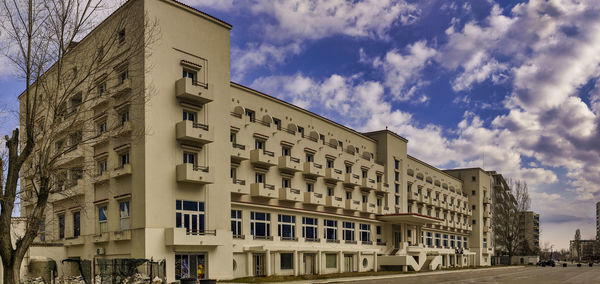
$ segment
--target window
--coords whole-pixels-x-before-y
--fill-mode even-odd
[[[427,247],[432,247],[432,232],[426,232],[426,243]]]
[[[126,110],[121,111],[119,115],[120,115],[120,121],[122,127],[126,122],[128,122],[130,120],[129,115],[129,109],[124,109]]]
[[[128,230],[130,227],[130,204],[129,200],[124,200],[126,201],[121,201],[119,202],[120,214],[120,230]]]
[[[472,221],[473,226],[474,225],[476,224],[476,220],[474,218]]]
[[[103,82],[97,85],[98,93],[99,95],[103,95],[106,91],[107,89],[107,85],[106,81]]]
[[[326,167],[329,168],[334,168],[334,160],[330,159],[327,159],[326,162]]]
[[[282,156],[291,156],[291,148],[287,146],[282,146]]]
[[[377,206],[377,207],[381,207],[382,205],[382,199],[380,198],[378,198],[376,202]]]
[[[301,133],[301,137],[304,137],[304,128],[299,126],[296,128],[298,128],[298,132]]]
[[[98,207],[98,216],[99,228],[99,232],[100,234],[104,233],[108,231],[107,222],[107,205],[103,205]]]
[[[343,240],[348,241],[354,241],[355,239],[355,223],[351,222],[343,222],[342,226],[343,230]]]
[[[348,191],[346,191],[346,198],[347,200],[351,200],[352,198],[352,192]]]
[[[276,126],[278,130],[281,130],[281,125],[282,127],[281,121],[280,119],[274,118],[273,117],[273,122]]]
[[[191,78],[194,83],[197,81],[197,72],[189,69],[185,69],[185,67],[182,72],[182,77],[187,78]]]
[[[186,164],[190,164],[195,165],[196,163],[196,153],[187,152],[183,152],[183,163]]]
[[[280,269],[293,269],[293,253],[280,253]]]
[[[395,196],[395,205],[399,205],[400,202],[398,201],[400,201],[399,196]]]
[[[291,180],[288,178],[282,178],[282,188],[291,188]]]
[[[352,166],[347,164],[345,167],[345,173],[352,173]]]
[[[279,214],[278,217],[278,236],[280,236],[282,240],[291,240],[296,238],[295,229],[295,216],[289,215],[285,215]]]
[[[407,183],[407,192],[411,192],[412,188],[412,184],[411,183]]]
[[[337,221],[335,220],[329,220],[325,219],[324,222],[324,236],[326,240],[333,240],[333,241],[337,240]]]
[[[230,142],[234,143],[234,145],[237,141],[237,132],[231,131],[230,134]]]
[[[45,218],[43,215],[42,220],[40,223],[39,232],[38,231],[39,240],[42,242],[46,241],[45,240],[45,228],[46,230],[45,222]]]
[[[476,176],[472,176],[472,182],[476,182]]]
[[[313,192],[314,190],[314,185],[311,183],[307,183],[307,192]]]
[[[189,121],[196,122],[197,114],[198,113],[194,112],[185,110],[183,112],[183,120],[185,121]]]
[[[306,239],[313,239],[311,240],[317,239],[318,234],[317,233],[317,218],[302,217],[302,222],[303,225],[302,230],[302,236]]]
[[[314,155],[311,153],[306,153],[306,162],[314,162]]]
[[[450,246],[451,248],[455,248],[455,237],[454,235],[450,235]]]
[[[395,181],[397,181],[398,183],[399,179],[399,172],[395,172]]]
[[[474,189],[472,192],[473,197],[475,194],[476,196],[476,191]]]
[[[395,188],[395,193],[399,194],[399,184],[394,184]]]
[[[107,161],[106,159],[104,160],[98,161],[97,166],[98,171],[98,175],[101,175],[107,171]]]
[[[456,244],[457,242],[457,247],[460,248],[462,247],[462,238],[461,236],[457,236],[456,239],[457,239]]]
[[[243,234],[242,233],[242,211],[240,210],[231,210],[231,227],[232,233],[234,238],[241,238]]]
[[[236,180],[237,174],[237,168],[232,167],[231,169],[230,167],[230,178],[234,180]]]
[[[362,201],[363,203],[367,203],[368,198],[367,195],[362,195]]]
[[[203,235],[205,232],[205,209],[204,202],[193,201],[183,200],[176,200],[176,228],[185,228],[188,235]]]
[[[367,178],[368,175],[368,171],[364,170],[362,170],[362,178]]]
[[[99,123],[98,123],[97,127],[98,131],[98,134],[102,134],[106,132],[107,132],[107,124],[105,120],[103,121]]]
[[[247,109],[245,111],[245,115],[249,117],[250,121],[253,122],[255,121],[255,112],[253,110]]]
[[[382,181],[382,176],[381,175],[377,175],[376,178],[376,182],[379,183]]]
[[[264,150],[265,148],[265,142],[264,140],[256,139],[255,142],[255,149],[259,149]]]
[[[483,240],[483,248],[487,248],[487,238],[484,237]]]
[[[118,33],[118,40],[119,44],[121,44],[125,43],[125,39],[126,33],[125,29],[121,29]]]
[[[435,236],[435,246],[437,247],[441,247],[440,238],[441,234],[440,233],[436,233]]]
[[[376,226],[376,233],[377,235],[381,235],[381,226]]]
[[[337,254],[326,254],[326,268],[337,268]]]
[[[58,216],[59,234],[58,236],[60,240],[65,238],[65,215],[63,214],[59,215]]]
[[[255,212],[251,211],[251,235],[255,238],[267,239],[271,236],[270,229],[270,213],[259,212]]]
[[[468,249],[468,239],[465,235],[465,237],[463,237],[463,245],[464,249]]]
[[[475,210],[476,209],[476,205],[472,205],[472,210]]]
[[[128,69],[124,69],[126,70],[122,70],[118,75],[118,81],[117,85],[120,85],[124,83],[128,78]]]
[[[255,183],[265,183],[265,174],[261,173],[256,173],[255,176]]]
[[[367,242],[371,240],[371,225],[369,224],[360,224],[359,227],[360,241],[365,242]]]
[[[178,280],[188,278],[197,279],[199,280],[205,278],[206,274],[206,269],[207,259],[206,254],[201,253],[199,254],[175,254],[175,279]]]
[[[447,234],[443,234],[443,245],[444,247],[448,247],[448,236]]]
[[[334,196],[334,188],[330,187],[328,187],[327,190],[327,196]]]
[[[130,163],[130,156],[129,152],[126,152],[119,155],[120,165],[120,167],[122,167]]]

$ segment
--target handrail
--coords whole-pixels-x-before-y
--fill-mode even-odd
[[[291,162],[300,163],[300,159],[299,158],[291,157],[290,155],[290,160]]]
[[[295,135],[296,133],[295,131],[285,128],[281,128],[281,130],[290,134]]]
[[[187,229],[186,227],[186,234],[189,235],[211,235],[216,236],[216,230],[199,230]]]
[[[273,186],[275,185],[265,184],[264,183],[264,187],[265,189],[274,190],[275,187]]]
[[[307,140],[308,139],[314,142],[318,142],[318,138],[313,137],[311,136],[307,136]]]
[[[340,197],[334,197],[334,200],[338,201],[342,201],[344,200]]]
[[[305,238],[305,241],[310,242],[320,242],[320,238]]]
[[[245,145],[240,144],[236,143],[232,143],[233,147],[233,148],[237,148],[241,150],[245,150]]]
[[[233,182],[235,184],[244,185],[246,184],[245,180],[238,179],[234,179]]]
[[[209,130],[209,126],[205,124],[194,122],[193,125],[194,128],[199,128],[204,130],[207,131]]]
[[[274,152],[265,150],[263,150],[263,152],[264,154],[269,156],[274,157]]]
[[[375,183],[375,180],[373,179],[368,179],[369,183]]]
[[[313,192],[314,196],[318,198],[322,198],[324,196],[320,193],[317,193]]]
[[[328,142],[324,142],[324,145],[326,145],[334,149],[337,149],[337,145],[335,144],[330,143]]]
[[[356,204],[360,205],[360,201],[353,200],[352,202],[355,204]]]
[[[323,166],[321,164],[315,163],[313,162],[314,167],[320,169],[322,169]]]
[[[270,123],[268,122],[267,122],[260,120],[256,119],[254,122],[258,123],[265,126],[270,127]]]
[[[203,166],[194,166],[193,169],[195,171],[209,172],[209,167]]]
[[[274,238],[271,236],[256,236],[256,235],[252,237],[256,240],[271,240]]]
[[[230,112],[231,116],[233,116],[241,119],[242,118],[242,114],[233,112]]]
[[[343,173],[342,170],[336,169],[334,169],[334,172],[338,174],[342,174]]]
[[[290,188],[290,190],[289,188],[290,192],[297,194],[299,194],[302,192],[298,189]]]
[[[360,177],[360,176],[356,174],[352,174],[352,177],[356,179],[359,179]]]

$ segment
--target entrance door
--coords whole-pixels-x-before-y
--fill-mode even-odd
[[[207,271],[207,261],[206,254],[175,254],[175,274],[177,280],[184,278],[205,279]]]
[[[354,271],[353,260],[353,255],[349,254],[345,254],[347,255],[344,255],[344,271],[347,272],[352,272]]]
[[[399,231],[394,231],[394,248],[398,249],[400,248],[401,238],[401,232]]]
[[[265,255],[263,254],[253,254],[253,262],[254,272],[254,276],[266,276],[265,269]]]
[[[304,271],[306,275],[310,275],[315,274],[315,255],[313,254],[304,254]]]

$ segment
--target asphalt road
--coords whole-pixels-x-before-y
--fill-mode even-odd
[[[368,282],[372,284],[395,283],[393,284],[416,283],[509,283],[513,284],[520,283],[587,283],[600,283],[600,266],[588,267],[533,267],[528,267],[509,269],[496,269],[477,271],[459,272],[434,275],[422,275],[416,274],[410,277],[379,279],[374,279],[366,281],[348,282],[351,283],[363,283]]]

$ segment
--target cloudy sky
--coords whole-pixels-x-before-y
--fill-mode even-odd
[[[369,131],[387,128],[409,139],[408,153],[441,168],[480,167],[501,172],[506,177],[524,180],[529,184],[533,210],[541,214],[541,243],[549,242],[557,248],[567,248],[576,228],[581,228],[584,239],[595,236],[595,201],[600,199],[600,5],[591,1],[468,1],[393,1],[389,0],[341,1],[310,0],[278,1],[189,0],[184,2],[232,24],[231,39],[231,79],[305,108],[358,130]],[[22,87],[0,59],[0,105],[12,108]],[[16,123],[0,109],[0,130],[4,133]]]

